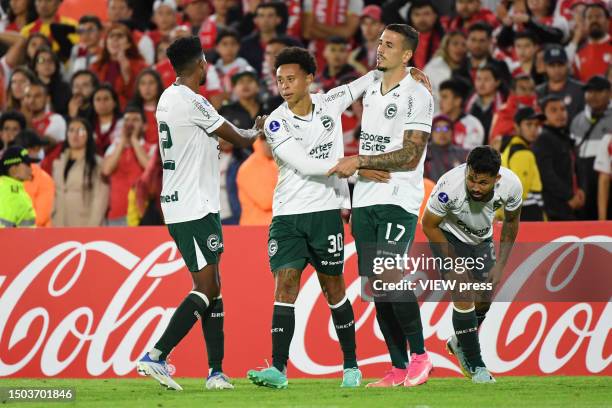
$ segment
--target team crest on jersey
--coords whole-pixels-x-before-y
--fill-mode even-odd
[[[220,248],[220,241],[218,235],[214,234],[211,234],[207,239],[207,247],[213,252]]]
[[[396,104],[394,103],[390,103],[385,109],[384,114],[387,119],[391,119],[395,117],[397,113],[398,109]]]
[[[327,115],[325,115],[321,117],[321,120],[324,127],[327,131],[332,131],[334,127],[335,124],[333,119],[329,116]]]
[[[440,192],[438,195],[438,201],[439,201],[444,204],[448,202],[449,200],[449,198],[447,194],[443,192]]]
[[[277,132],[280,128],[280,124],[278,121],[274,120],[270,122],[269,126],[269,130],[272,132]]]
[[[268,255],[271,257],[275,255],[277,253],[278,249],[278,244],[276,240],[273,239],[269,241],[268,248]]]

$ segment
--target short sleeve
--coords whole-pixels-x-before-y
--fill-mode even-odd
[[[371,84],[375,82],[378,77],[376,71],[371,71],[348,84],[334,88],[324,94],[324,99],[327,105],[332,109],[334,114],[340,114],[346,110],[354,101],[360,99]]]
[[[289,132],[289,127],[287,122],[283,119],[272,116],[265,120],[264,127],[264,134],[265,134],[267,143],[269,144],[273,151],[282,144],[288,140],[291,136]]]
[[[417,130],[429,133],[431,133],[434,107],[433,101],[433,97],[425,87],[419,84],[415,92],[410,93],[406,101],[407,105],[406,120],[404,126],[404,130]]]
[[[512,174],[510,189],[509,188],[508,194],[505,200],[505,205],[504,209],[507,211],[514,211],[518,209],[522,204],[523,188],[519,178],[514,174]]]
[[[210,134],[216,130],[224,123],[224,119],[218,113],[215,109],[205,98],[199,96],[191,100],[190,121]]]
[[[598,172],[607,174],[612,176],[612,135],[607,135],[600,141],[601,145],[596,156],[594,163],[594,170]]]
[[[444,190],[447,185],[444,176],[438,180],[436,185],[433,189],[427,203],[427,209],[435,215],[442,217],[446,216],[449,210],[448,205],[450,199],[448,193]]]

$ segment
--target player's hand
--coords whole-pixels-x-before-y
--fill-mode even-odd
[[[487,283],[491,283],[494,291],[501,280],[503,275],[503,266],[498,263],[496,263],[490,271],[487,279]]]
[[[267,115],[263,115],[265,116],[257,116],[254,124],[253,129],[259,130],[263,130],[264,125],[266,118],[267,120]]]
[[[411,75],[414,80],[421,83],[426,87],[429,92],[433,94],[432,87],[430,82],[429,79],[425,73],[418,69],[414,67],[411,67],[410,72]]]
[[[363,169],[358,170],[358,175],[367,179],[375,182],[386,183],[390,180],[390,173],[386,171],[381,170]]]
[[[331,169],[327,172],[327,176],[330,176],[334,174],[341,178],[347,178],[351,176],[358,170],[359,164],[359,156],[351,156],[349,157],[344,157],[339,159],[338,164]]]

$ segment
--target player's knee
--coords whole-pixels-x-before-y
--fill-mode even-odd
[[[279,302],[292,304],[296,301],[299,291],[299,282],[297,285],[291,281],[282,281],[278,282],[275,290],[275,301]]]
[[[345,290],[343,285],[326,284],[322,288],[323,293],[329,305],[334,305],[340,302],[345,296]]]
[[[475,304],[475,307],[476,315],[484,317],[490,309],[491,303],[487,302],[479,302]]]
[[[193,287],[193,291],[199,292],[204,294],[210,299],[214,299],[220,295],[220,289],[218,283],[214,282],[208,284],[204,284],[196,282]]]

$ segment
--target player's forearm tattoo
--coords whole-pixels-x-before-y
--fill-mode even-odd
[[[378,155],[368,156],[359,155],[359,167],[363,168],[379,170],[396,171],[414,170],[417,166],[420,160],[429,138],[430,133],[418,130],[407,130],[404,132],[403,145],[401,149],[391,152]]]
[[[499,262],[504,265],[506,263],[511,251],[518,233],[520,218],[520,208],[515,211],[506,211],[501,233],[500,242],[500,249]]]

